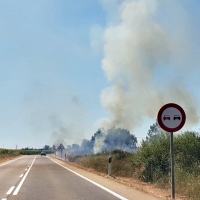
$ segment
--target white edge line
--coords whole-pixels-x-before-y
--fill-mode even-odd
[[[18,160],[24,157],[25,157],[27,156],[23,156],[14,160],[12,160],[0,165],[0,167],[1,167],[8,164]]]
[[[12,193],[12,192],[15,187],[16,186],[12,186],[8,191],[6,194],[8,195]]]
[[[23,177],[24,174],[21,174],[20,177]]]
[[[66,167],[65,167],[57,162],[50,158],[48,159],[50,159],[57,164],[73,173],[82,178],[97,186],[102,189],[106,191],[114,196],[115,196],[122,200],[128,200],[128,199],[120,195],[105,187],[87,178],[68,168]]]
[[[17,187],[14,192],[13,195],[17,195],[20,189],[28,174],[36,158],[36,155],[29,169],[26,173]]]
[[[3,198],[2,200],[7,200],[7,198]]]

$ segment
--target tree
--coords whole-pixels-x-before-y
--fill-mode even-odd
[[[150,142],[154,139],[159,135],[158,132],[159,126],[156,120],[156,124],[155,122],[151,127],[150,125],[150,128],[147,133],[146,140],[146,141]]]
[[[130,134],[130,131],[125,129],[118,128],[112,127],[112,128],[107,130],[107,133],[104,142],[105,149],[106,148],[110,150],[117,149],[121,149],[125,151],[129,151],[132,152],[136,151],[137,147],[137,139],[134,135]]]
[[[80,151],[79,154],[81,154],[84,155],[82,154],[89,155],[93,153],[93,151],[92,146],[90,140],[84,139],[83,139],[80,147]]]

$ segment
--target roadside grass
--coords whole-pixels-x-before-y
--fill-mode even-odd
[[[20,155],[19,150],[12,150],[4,149],[0,149],[0,163],[5,162],[14,158],[15,158]]]
[[[200,198],[200,175],[193,173],[189,173],[181,169],[177,166],[175,166],[175,187],[176,193],[180,195],[183,199],[194,200],[199,200]],[[170,175],[168,176],[163,177],[156,182],[156,187],[160,188],[161,189],[170,189],[171,187],[171,179]]]
[[[115,151],[119,153],[116,153],[112,154],[112,174],[113,176],[128,177],[137,177],[138,179],[138,172],[140,169],[134,167],[137,165],[135,162],[136,155],[134,154],[127,153],[122,151]],[[94,155],[77,158],[75,162],[79,165],[84,167],[96,170],[98,172],[104,173],[107,174],[108,172],[108,155],[100,154],[102,155]],[[123,157],[122,155],[123,153]],[[134,159],[134,163],[133,161]]]
[[[41,153],[41,150],[20,150],[4,149],[0,149],[0,163],[5,162],[9,160],[13,159],[21,155],[36,155]],[[54,153],[53,152],[49,150],[45,152],[47,153],[48,154]]]
[[[5,154],[0,154],[0,163],[2,163],[17,157],[20,155]]]
[[[175,169],[175,181],[176,193],[183,197],[183,199],[194,200],[199,200],[200,198],[200,175],[197,175],[193,173],[188,173],[176,166]],[[144,181],[144,177],[142,177],[143,175],[144,167],[140,166],[138,162],[133,162],[133,160],[136,161],[136,156],[138,156],[134,154],[130,156],[130,155],[126,158],[119,160],[118,157],[120,155],[113,154],[112,159],[113,157],[112,166],[112,176],[138,179]],[[97,156],[91,155],[93,156],[87,156],[78,158],[75,162],[77,164],[86,168],[95,170],[96,172],[100,172],[106,174],[108,173],[108,157],[107,155],[103,155]],[[169,174],[168,176],[164,176],[159,178],[155,176],[155,181],[152,183],[155,184],[157,188],[164,189],[170,189],[171,187],[171,178]]]
[[[106,173],[107,171],[107,156],[102,155],[98,156],[91,155],[93,156],[87,156],[78,158],[76,161],[77,164],[83,166],[83,167],[96,170],[97,172]]]
[[[188,199],[193,200],[199,200],[200,198],[200,175],[198,174],[185,172],[185,171],[181,169],[176,167],[175,174],[175,186],[178,193],[184,196],[187,196]]]

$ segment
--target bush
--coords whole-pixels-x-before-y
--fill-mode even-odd
[[[122,150],[118,149],[114,150],[110,153],[115,157],[116,160],[120,160],[125,159],[129,156],[133,154],[132,153],[126,152]]]
[[[200,168],[198,167],[200,164],[200,138],[198,134],[194,132],[185,132],[184,134],[178,135],[176,136],[174,140],[175,158],[176,165],[177,165],[181,168],[186,172],[190,172],[190,173],[194,172],[198,174],[200,174]]]
[[[150,142],[148,141],[143,141],[138,153],[142,164],[144,168],[142,175],[144,181],[151,182],[157,182],[161,178],[169,175],[170,171],[170,133],[161,133]],[[200,138],[198,134],[193,132],[185,132],[185,133],[174,136],[174,155],[175,165],[179,167],[186,172],[200,174]]]
[[[141,177],[144,181],[149,182],[156,182],[164,176],[168,175],[170,171],[170,153],[169,155],[170,147],[170,140],[169,135],[165,134],[166,133],[161,133],[160,135],[150,142],[148,141],[143,141],[138,153],[141,164],[144,169],[141,175]]]

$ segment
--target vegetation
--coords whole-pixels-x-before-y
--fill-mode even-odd
[[[20,154],[23,155],[39,155],[41,153],[42,149],[38,149],[40,150],[20,150]],[[51,150],[50,150],[43,150],[47,153],[45,154],[50,154],[55,152]]]
[[[137,152],[127,152],[120,149],[111,150],[112,160],[112,176],[136,178],[146,182],[155,184],[161,188],[171,188],[170,163],[170,134],[160,131],[156,122],[155,124],[151,126],[146,138],[138,148]],[[176,192],[193,200],[199,200],[200,198],[200,137],[199,133],[190,131],[185,132],[174,136],[174,148],[175,170],[175,178]],[[109,151],[101,151],[103,152],[98,154],[79,157],[78,156],[75,162],[84,167],[93,169],[99,172],[107,174]],[[41,150],[16,150],[0,149],[0,162],[7,160],[8,158],[12,158],[21,155],[27,155],[40,154]],[[95,136],[99,136],[102,132],[98,132]],[[46,151],[46,153],[54,153],[51,151]],[[135,148],[134,144],[132,148]]]
[[[16,150],[4,149],[0,149],[0,163],[14,158],[21,155],[36,155],[41,153],[41,150]],[[44,151],[48,154],[50,154],[54,152],[50,150],[46,150],[48,151]]]
[[[138,149],[137,153],[131,153],[125,152],[121,150],[116,150],[112,151],[112,175],[116,176],[138,178],[143,181],[153,183],[159,187],[166,188],[170,188],[171,184],[170,169],[170,137],[169,133],[155,133],[151,132]],[[187,131],[174,137],[174,146],[175,168],[175,176],[176,192],[182,195],[186,196],[190,199],[195,200],[200,199],[200,189],[199,191],[200,183],[200,137],[198,133],[194,132]],[[76,160],[77,164],[81,165],[88,168],[92,168],[100,172],[107,174],[108,154],[101,153],[96,155],[81,157]]]
[[[131,134],[129,130],[113,127],[107,130],[103,129],[98,129],[91,138],[90,140],[84,139],[83,138],[82,142],[80,146],[78,144],[74,144],[70,147],[66,148],[66,151],[70,152],[74,152],[77,155],[81,156],[86,155],[90,155],[98,153],[104,151],[110,151],[116,148],[119,148],[129,152],[135,152],[137,149],[137,138],[133,135]]]
[[[20,155],[19,151],[15,150],[1,149],[0,150],[0,163],[16,157]]]

